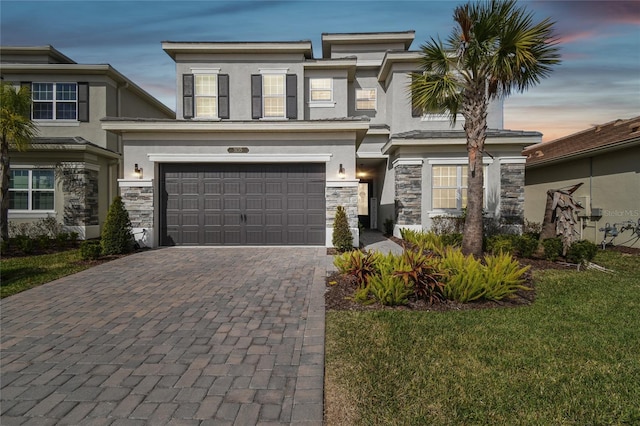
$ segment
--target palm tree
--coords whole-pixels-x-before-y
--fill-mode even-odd
[[[468,170],[467,206],[462,249],[466,254],[482,256],[483,161],[488,103],[492,99],[508,96],[513,90],[522,92],[538,83],[550,74],[552,66],[560,62],[557,41],[553,34],[553,23],[548,18],[534,24],[532,14],[524,8],[517,7],[515,0],[491,0],[458,6],[454,13],[455,26],[446,43],[434,38],[421,46],[420,66],[422,73],[412,73],[410,85],[413,107],[423,111],[448,114],[454,125],[458,112],[463,116],[469,165]]]
[[[9,198],[10,167],[9,146],[18,150],[24,150],[28,148],[37,131],[36,125],[30,119],[31,95],[28,87],[15,88],[12,84],[5,82],[0,82],[0,149],[1,153],[0,166],[1,181],[0,204],[0,242],[8,241],[8,220]]]

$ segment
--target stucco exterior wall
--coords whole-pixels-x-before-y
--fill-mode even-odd
[[[566,188],[582,182],[582,186],[574,193],[574,197],[584,202],[586,208],[579,216],[583,216],[581,229],[583,238],[598,244],[602,242],[605,233],[599,229],[605,227],[606,223],[612,224],[630,221],[636,223],[640,217],[640,196],[638,196],[640,184],[640,146],[603,153],[590,157],[569,160],[544,166],[526,168],[525,205],[525,219],[535,222],[542,222],[546,200],[546,190]],[[627,231],[615,239],[614,243],[620,244],[631,238],[631,233]],[[602,217],[593,217],[590,212],[595,208],[601,208]],[[640,242],[636,242],[634,247],[640,247]]]
[[[251,74],[260,74],[260,69],[272,69],[285,70],[285,74],[297,74],[297,101],[298,119],[302,120],[304,116],[305,88],[304,80],[303,57],[299,55],[271,54],[221,55],[179,55],[176,65],[176,117],[181,120],[184,116],[183,111],[183,94],[182,79],[183,74],[190,74],[197,70],[209,69],[220,73],[229,75],[229,103],[231,120],[252,120]]]
[[[348,84],[346,70],[305,70],[304,83],[304,119],[312,120],[338,118],[347,116]],[[318,106],[310,101],[309,78],[333,78],[333,106]]]

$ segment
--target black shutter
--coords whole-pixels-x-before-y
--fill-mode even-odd
[[[78,121],[83,122],[89,122],[89,82],[80,82],[77,84],[78,92]]]
[[[411,101],[412,101],[411,108],[411,116],[414,117],[421,117],[423,113],[423,111],[419,108],[415,106],[415,99],[416,95],[413,90],[412,92]],[[414,71],[410,76],[413,82],[414,79],[418,78],[417,74],[421,74],[421,72],[419,71]]]
[[[257,119],[262,118],[262,75],[258,74],[252,74],[251,77],[251,85],[252,107],[252,118]]]
[[[218,117],[222,119],[230,119],[229,102],[229,74],[218,74]]]
[[[194,117],[194,74],[183,74],[183,118],[189,119]]]
[[[297,74],[286,74],[286,112],[287,118],[292,119],[297,119]]]

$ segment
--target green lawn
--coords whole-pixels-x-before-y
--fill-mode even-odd
[[[381,312],[328,312],[326,318],[326,424],[401,425],[470,425],[474,424],[525,425],[565,425],[640,424],[640,257],[607,251],[599,253],[594,262],[617,271],[614,275],[593,271],[550,271],[536,272],[537,299],[532,306],[478,311],[434,312],[385,311]]]
[[[81,262],[80,254],[78,249],[74,249],[52,254],[10,258],[0,260],[0,275],[1,279],[0,290],[0,299],[28,289],[80,271],[93,266],[89,263]]]

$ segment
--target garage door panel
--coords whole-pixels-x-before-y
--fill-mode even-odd
[[[287,213],[286,218],[287,216],[287,225],[290,226],[297,226],[295,225],[301,226],[306,224],[305,221],[306,215],[302,213]]]
[[[235,210],[239,211],[241,207],[241,202],[240,198],[234,198],[224,198],[223,201],[224,210]]]
[[[283,213],[266,213],[265,216],[265,225],[268,226],[274,226],[278,225],[281,226],[285,223],[283,223],[284,215]]]
[[[204,183],[203,181],[204,187],[204,194],[209,194],[213,195],[213,194],[217,195],[222,194],[222,183],[218,181],[219,182],[211,182],[205,181]]]
[[[209,245],[220,245],[223,243],[222,238],[222,233],[220,229],[205,229],[204,234],[204,244]]]
[[[266,182],[265,185],[265,193],[268,194],[282,194],[282,186],[283,188],[282,182]]]
[[[321,213],[317,213],[313,214],[309,214],[306,216],[307,220],[306,224],[311,226],[316,225],[321,225],[325,224],[326,219],[326,215]]]
[[[240,226],[242,220],[241,217],[240,213],[225,213],[223,216],[224,219],[223,226],[229,226],[231,225]]]
[[[161,211],[162,244],[208,245],[313,244],[323,244],[325,237],[325,168],[324,164],[164,164],[161,167],[161,189],[163,193]]]
[[[205,212],[204,217],[204,225],[207,226],[221,226],[223,225],[222,214],[216,213],[209,213]]]
[[[305,199],[301,197],[296,198],[294,197],[289,197],[287,200],[287,209],[290,210],[304,210],[306,205]]]

